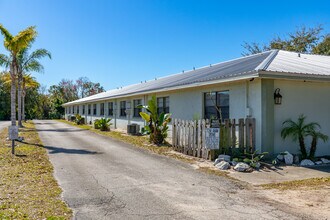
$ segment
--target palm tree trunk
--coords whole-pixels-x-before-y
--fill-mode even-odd
[[[309,157],[311,159],[313,159],[315,156],[316,149],[317,143],[317,138],[315,137],[313,137],[311,144],[310,152]]]
[[[307,153],[304,141],[304,137],[299,137],[300,150],[302,154],[303,159],[307,158]]]
[[[22,96],[22,120],[25,121],[26,120],[25,117],[25,92],[23,89]]]
[[[11,124],[12,126],[16,126],[16,66],[14,61],[10,66],[11,82]]]
[[[22,84],[21,86],[22,80],[22,75],[20,72],[18,75],[18,125],[19,127],[23,127],[22,124]]]

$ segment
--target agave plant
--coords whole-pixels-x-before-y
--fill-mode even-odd
[[[140,112],[140,116],[147,122],[147,124],[142,130],[143,133],[151,135],[150,136],[150,142],[152,142],[155,144],[159,145],[163,143],[167,136],[168,130],[168,124],[171,120],[171,114],[165,114],[164,112],[159,115],[157,111],[157,106],[156,97],[152,96],[151,100],[148,101],[148,105],[146,106],[141,105],[137,106],[137,107],[146,109],[147,113],[145,112]]]

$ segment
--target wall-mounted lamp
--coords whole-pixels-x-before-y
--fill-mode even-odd
[[[281,89],[277,88],[274,93],[274,103],[278,105],[280,105],[282,102],[282,96],[279,92],[281,91],[279,90]]]

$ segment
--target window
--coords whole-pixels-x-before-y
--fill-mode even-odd
[[[140,114],[139,114],[142,110],[143,109],[136,107],[139,105],[141,105],[142,101],[141,99],[136,99],[138,100],[133,100],[134,110],[133,117],[140,117]]]
[[[160,114],[164,112],[165,113],[169,113],[169,97],[159,97],[161,98],[157,98],[157,110],[158,114]]]
[[[71,114],[71,105],[69,108],[69,114]]]
[[[97,104],[93,104],[93,115],[96,115],[97,111]]]
[[[79,114],[79,108],[80,106],[78,104],[77,109],[77,114]]]
[[[222,119],[229,119],[229,92],[227,91],[222,91],[220,92],[213,92],[205,93],[204,96],[204,107],[205,105],[204,117],[207,119],[220,119],[220,114],[219,110],[221,110],[222,115]]]
[[[108,114],[109,116],[113,116],[113,102],[108,102]]]
[[[73,106],[73,114],[75,114],[75,106]]]
[[[89,104],[88,107],[88,115],[91,115],[91,104]]]
[[[126,116],[126,101],[120,101],[120,116]]]
[[[82,105],[82,114],[85,115],[85,105]]]
[[[101,103],[100,106],[100,115],[104,115],[104,103]]]

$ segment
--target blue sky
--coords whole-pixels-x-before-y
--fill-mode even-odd
[[[282,36],[286,33],[292,32],[299,26],[304,25],[308,27],[323,24],[325,34],[330,32],[330,1],[254,1],[170,0],[88,0],[0,0],[0,22],[14,34],[28,26],[35,25],[39,34],[33,48],[45,48],[52,52],[53,60],[42,60],[45,67],[45,74],[34,74],[41,83],[48,86],[58,83],[62,78],[73,79],[84,76],[95,82],[100,82],[107,90],[113,88],[155,78],[230,59],[240,57],[243,50],[241,45],[244,41],[265,43],[277,35]],[[0,53],[6,53],[1,43]]]

